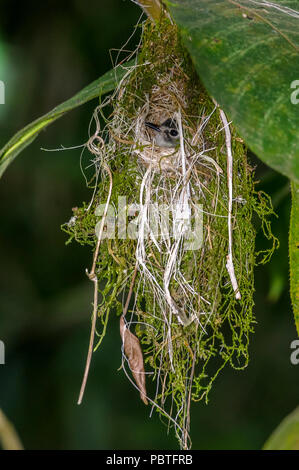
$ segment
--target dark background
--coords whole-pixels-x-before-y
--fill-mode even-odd
[[[0,338],[6,344],[6,364],[0,367],[0,406],[16,426],[26,449],[178,449],[172,430],[167,436],[167,429],[155,414],[149,418],[150,409],[145,407],[122,371],[118,371],[121,361],[118,319],[111,316],[108,331],[100,349],[94,354],[84,402],[79,408],[76,403],[83,372],[89,338],[92,286],[85,274],[85,269],[91,265],[91,251],[75,244],[64,246],[67,238],[59,226],[71,217],[71,208],[89,200],[92,195],[85,185],[79,166],[80,149],[48,153],[40,149],[80,145],[86,141],[89,123],[96,100],[74,111],[51,126],[9,166],[0,183]],[[0,106],[0,148],[18,130],[72,95],[111,68],[109,49],[119,49],[131,34],[141,13],[140,9],[128,0],[26,2],[2,0],[0,7],[0,79],[6,84],[6,104]],[[252,157],[253,164],[257,164],[258,188],[270,193],[279,219],[273,219],[273,230],[282,243],[269,265],[256,268],[255,314],[257,319],[256,332],[251,339],[251,360],[247,370],[239,372],[227,368],[222,371],[211,392],[209,404],[197,403],[192,406],[191,433],[194,449],[259,449],[279,422],[298,405],[298,368],[290,363],[290,344],[296,335],[289,298],[288,275],[288,232],[290,201],[288,181]],[[258,232],[257,247],[261,248],[266,243]],[[138,45],[138,30],[129,47]]]

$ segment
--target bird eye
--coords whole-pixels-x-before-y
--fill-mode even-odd
[[[171,136],[176,137],[178,134],[179,133],[175,130],[171,130],[170,133]]]

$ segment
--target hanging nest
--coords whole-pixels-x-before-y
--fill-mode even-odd
[[[271,232],[267,217],[273,213],[271,203],[267,195],[255,191],[253,170],[248,163],[244,143],[219,107],[206,93],[178,36],[176,27],[165,18],[158,26],[147,21],[143,26],[142,47],[135,64],[119,84],[115,93],[94,111],[95,130],[89,139],[88,147],[92,154],[96,182],[91,203],[75,210],[71,221],[62,227],[71,237],[83,244],[90,244],[95,250],[95,275],[98,282],[100,299],[96,310],[98,321],[102,326],[97,347],[105,334],[110,312],[121,316],[122,360],[123,368],[145,403],[149,403],[173,424],[182,448],[189,448],[190,402],[208,398],[211,387],[220,370],[228,363],[235,369],[247,367],[249,337],[254,328],[253,302],[254,284],[253,272],[257,259],[255,251],[255,231],[252,221],[254,211],[260,216],[265,235],[273,242],[269,250],[260,254],[259,262],[267,262],[277,243]],[[177,145],[169,148],[156,145],[154,130],[146,126],[145,121],[159,126],[169,119],[176,124],[178,135]],[[107,104],[113,105],[113,113],[108,119],[102,111]],[[105,127],[100,129],[100,114],[105,118]]]

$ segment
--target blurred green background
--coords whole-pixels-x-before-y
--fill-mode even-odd
[[[71,208],[89,200],[91,196],[80,171],[80,149],[45,153],[41,148],[69,147],[82,144],[87,140],[89,122],[97,101],[93,101],[56,122],[19,156],[0,180],[0,338],[6,344],[6,365],[0,365],[0,406],[15,425],[26,449],[178,449],[172,429],[169,434],[155,413],[150,417],[150,409],[144,406],[135,390],[119,369],[121,361],[118,319],[111,317],[107,335],[93,359],[84,401],[80,407],[76,405],[89,339],[92,287],[85,274],[85,269],[91,265],[91,251],[75,244],[65,246],[66,236],[59,227],[72,216]],[[0,148],[18,130],[72,95],[111,68],[110,50],[120,48],[132,33],[141,13],[140,9],[128,0],[52,1],[36,2],[30,1],[2,0],[0,7],[0,79],[6,84],[6,105],[0,105]],[[256,332],[251,338],[251,360],[247,369],[241,373],[225,367],[211,391],[209,404],[197,403],[192,405],[191,434],[194,449],[259,449],[279,422],[298,405],[299,366],[290,364],[290,343],[296,336],[289,297],[288,276],[288,233],[290,198],[288,180],[261,164],[252,154],[251,159],[257,166],[258,189],[266,190],[271,196],[279,219],[273,219],[273,230],[281,244],[270,264],[256,269]],[[140,34],[138,29],[127,48],[135,48]],[[259,232],[257,239],[258,249],[267,244]]]

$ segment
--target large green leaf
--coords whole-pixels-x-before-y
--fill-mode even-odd
[[[266,450],[299,450],[299,407],[298,407],[282,421],[269,438],[262,449]]]
[[[292,206],[290,227],[289,242],[290,268],[290,284],[291,298],[293,307],[295,322],[298,334],[299,336],[299,185],[292,182]]]
[[[48,113],[34,121],[15,134],[9,141],[0,151],[0,178],[8,166],[24,148],[26,148],[38,135],[45,128],[68,112],[93,99],[98,97],[103,94],[109,92],[114,89],[118,81],[127,73],[128,69],[133,63],[133,60],[124,66],[120,66],[108,72],[98,79],[93,82],[71,98],[56,107]]]
[[[169,2],[165,0],[174,19],[180,28],[184,42],[192,57],[198,73],[207,89],[232,119],[240,134],[254,153],[270,166],[299,183],[299,104],[291,103],[291,93],[295,102],[299,98],[299,94],[291,85],[299,87],[294,81],[299,79],[299,14],[285,7],[299,8],[299,1],[276,0],[276,3],[250,0],[173,0]]]

